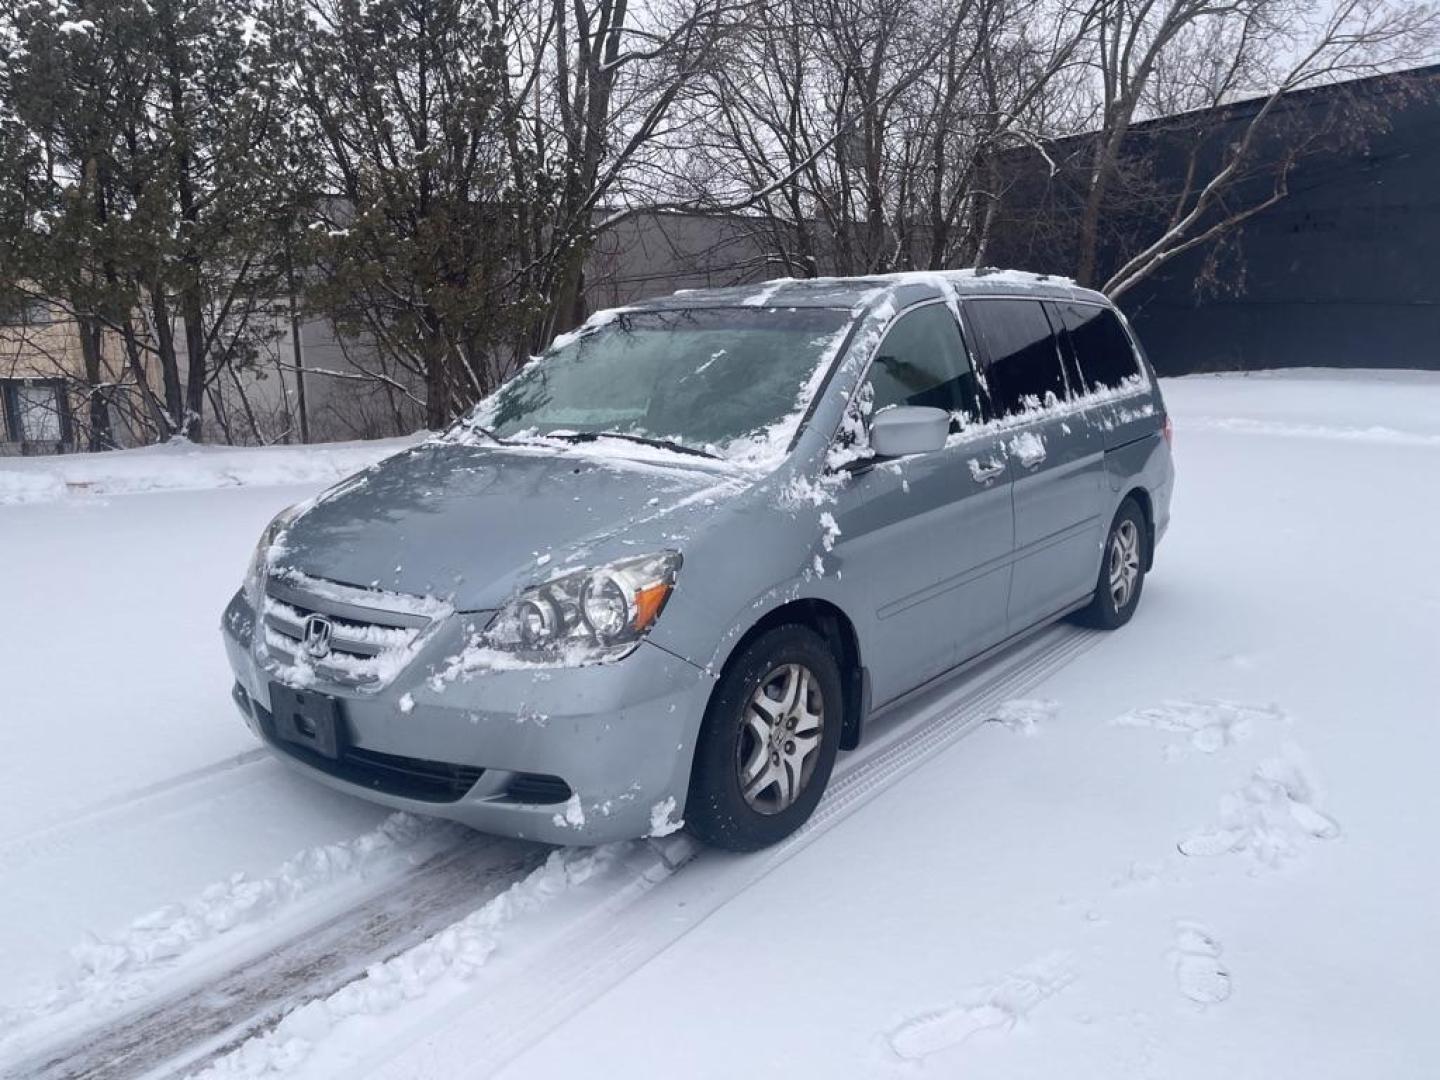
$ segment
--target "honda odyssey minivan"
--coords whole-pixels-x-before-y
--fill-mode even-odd
[[[400,809],[449,817],[482,830],[556,843],[593,843],[668,832],[684,824],[709,844],[756,849],[792,833],[816,808],[839,752],[861,744],[869,716],[1066,615],[1109,629],[1131,619],[1168,518],[1173,478],[1167,416],[1152,372],[1127,322],[1103,296],[1063,280],[1001,270],[771,282],[762,287],[690,291],[600,314],[562,338],[453,427],[358,474],[272,521],[222,622],[238,704],[251,728],[281,758],[332,787]]]

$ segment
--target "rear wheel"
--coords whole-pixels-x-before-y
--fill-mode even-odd
[[[1077,615],[1078,622],[1103,629],[1115,629],[1128,622],[1138,604],[1143,587],[1147,557],[1148,530],[1143,512],[1134,499],[1128,498],[1121,505],[1108,534],[1094,596],[1090,604]]]
[[[700,732],[685,815],[691,830],[706,843],[732,850],[756,850],[783,839],[807,820],[824,791],[836,758],[843,721],[842,685],[837,661],[825,639],[805,626],[785,625],[764,632],[742,650],[727,667],[713,693]]]

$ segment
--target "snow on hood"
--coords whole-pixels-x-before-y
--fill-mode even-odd
[[[466,446],[434,440],[387,460],[326,492],[289,524],[269,557],[272,572],[292,572],[366,589],[439,598],[461,610],[493,609],[523,587],[558,573],[648,550],[680,549],[691,530],[717,506],[748,488],[753,478],[732,470],[707,469],[708,462],[641,460],[538,446]]]

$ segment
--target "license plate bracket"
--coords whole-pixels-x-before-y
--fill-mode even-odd
[[[271,710],[276,738],[302,747],[329,759],[338,760],[345,742],[345,736],[341,702],[332,696],[313,691],[295,689],[278,683],[272,683],[270,689]]]

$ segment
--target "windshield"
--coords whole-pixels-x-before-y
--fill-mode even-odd
[[[472,419],[502,439],[546,435],[562,437],[603,433],[662,441],[732,459],[756,461],[783,453],[831,358],[843,340],[853,315],[844,310],[744,307],[620,313],[596,329],[588,329],[559,343],[477,407]]]

